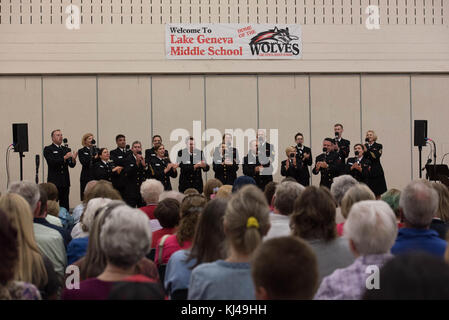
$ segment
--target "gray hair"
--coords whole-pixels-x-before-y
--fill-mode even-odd
[[[353,186],[348,190],[346,192],[342,200],[340,205],[341,209],[341,213],[344,218],[347,219],[350,212],[352,206],[356,203],[365,200],[376,200],[375,195],[372,191],[367,185],[363,184],[358,184]]]
[[[304,191],[305,187],[300,184],[296,182],[290,181],[286,181],[279,184],[276,188],[274,199],[274,207],[278,210],[280,214],[285,215],[289,215],[293,212],[295,200],[300,196],[303,191]]]
[[[349,175],[344,175],[334,178],[333,182],[331,186],[331,193],[334,197],[336,200],[338,205],[340,206],[343,198],[346,192],[353,186],[358,184],[358,181],[351,176]]]
[[[98,209],[105,206],[112,201],[111,199],[103,198],[94,198],[89,201],[82,217],[82,223],[85,227],[85,231],[89,231],[93,223],[95,217],[95,213],[96,213]]]
[[[405,218],[413,227],[419,228],[428,227],[430,224],[438,208],[439,198],[437,191],[425,182],[421,181],[411,181],[401,193],[399,202],[399,206],[402,210]]]
[[[396,218],[394,213],[387,203],[382,201],[370,200],[357,202],[351,209],[349,216],[344,225],[344,235],[347,239],[352,240],[357,250],[360,255],[379,254],[388,253],[395,242],[398,228]]]
[[[177,200],[180,204],[181,203],[185,196],[184,194],[174,190],[170,190],[172,191],[163,191],[159,197],[159,202],[165,199],[169,198]]]
[[[160,181],[155,179],[147,179],[141,184],[140,191],[141,195],[143,199],[147,204],[152,203],[158,203],[160,194],[164,191],[164,187]]]
[[[31,208],[32,212],[34,212],[36,208],[40,198],[40,193],[38,185],[33,182],[29,181],[16,181],[18,182],[13,182],[9,187],[7,192],[10,193],[14,193],[19,195],[23,197],[29,204]]]
[[[151,245],[152,233],[148,218],[141,210],[132,208],[126,205],[120,205],[112,210],[110,214],[106,218],[100,234],[100,245],[108,262],[118,267],[125,268],[129,268],[137,263],[149,252]]]

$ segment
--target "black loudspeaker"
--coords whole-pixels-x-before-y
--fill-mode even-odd
[[[28,125],[27,123],[23,123],[19,124],[16,123],[12,125],[13,133],[14,152],[27,152],[29,151],[28,140]]]
[[[414,146],[426,146],[427,130],[427,120],[415,120],[414,123]]]

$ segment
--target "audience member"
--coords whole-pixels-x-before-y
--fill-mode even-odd
[[[159,198],[159,202],[160,202],[165,199],[169,198],[177,200],[180,204],[185,196],[184,194],[174,190],[169,190],[171,191],[165,191],[161,194]]]
[[[257,185],[255,180],[254,179],[254,178],[247,176],[239,176],[234,182],[232,190],[233,193],[237,192],[240,189],[244,186],[247,185]]]
[[[164,190],[164,186],[159,180],[153,179],[148,179],[144,181],[140,187],[140,192],[143,200],[146,204],[146,206],[140,208],[148,217],[150,220],[155,219],[154,212],[158,204],[160,195]]]
[[[184,194],[185,196],[193,194],[200,194],[198,190],[194,188],[187,188],[184,192]]]
[[[403,224],[399,221],[401,221],[399,203],[401,192],[400,190],[392,188],[388,190],[388,191],[381,195],[381,200],[387,203],[393,211],[395,214],[397,220],[398,226],[399,229],[403,227]]]
[[[352,187],[360,183],[356,179],[349,175],[343,175],[335,178],[333,184],[331,186],[330,191],[337,203],[336,216],[336,223],[338,224],[343,223],[345,219],[341,212],[341,202],[346,192]]]
[[[180,203],[176,200],[171,198],[167,198],[159,202],[159,203],[154,212],[154,216],[159,222],[162,228],[162,229],[152,232],[152,239],[151,248],[155,248],[159,240],[165,235],[171,235],[175,233],[180,220]]]
[[[278,183],[274,181],[271,181],[265,186],[264,193],[265,196],[268,204],[269,204],[270,210],[272,212],[274,211],[273,202],[273,198],[276,191],[276,186],[277,188]],[[297,181],[293,179],[295,182]]]
[[[446,235],[449,229],[449,191],[448,187],[441,183],[437,183],[433,182],[432,186],[437,192],[439,196],[439,203],[437,211],[431,223],[430,228],[436,231],[441,239],[446,240]]]
[[[47,203],[47,210],[50,215],[58,217],[61,221],[62,227],[70,232],[73,227],[75,223],[73,217],[66,208],[59,206],[58,201],[59,200],[58,195],[58,190],[55,184],[50,182],[48,183],[43,183],[39,184],[39,188],[44,190],[46,192],[48,200]],[[56,211],[56,215],[54,214]]]
[[[165,294],[162,286],[160,283],[148,278],[141,275],[137,275],[135,276],[129,277],[113,285],[108,297],[108,300],[165,300]]]
[[[80,220],[82,214],[84,210],[84,205],[85,205],[84,201],[78,205],[73,209],[72,216],[74,220],[74,224],[76,225]],[[84,200],[87,196],[87,195],[92,189],[96,184],[99,181],[95,180],[90,180],[86,185],[84,191],[83,198]],[[72,233],[72,238],[74,238],[73,235]]]
[[[220,187],[223,185],[221,181],[215,178],[210,178],[212,179],[208,179],[204,187],[204,191],[203,192],[207,200],[208,201],[209,201],[214,198]]]
[[[215,198],[218,199],[224,199],[228,200],[231,198],[232,194],[232,186],[230,185],[224,185],[222,186],[221,186],[216,194]]]

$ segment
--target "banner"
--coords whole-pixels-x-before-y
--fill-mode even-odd
[[[167,59],[302,59],[302,40],[301,25],[241,24],[166,24],[166,55]]]

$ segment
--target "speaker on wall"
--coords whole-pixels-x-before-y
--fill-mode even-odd
[[[14,152],[27,152],[29,151],[28,140],[28,124],[26,123],[16,123],[12,125],[13,133]]]
[[[427,120],[415,120],[414,123],[414,146],[424,146],[426,145],[427,131]]]

